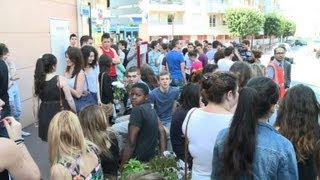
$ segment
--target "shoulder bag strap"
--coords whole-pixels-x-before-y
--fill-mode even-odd
[[[61,87],[60,78],[58,74],[57,76],[58,85],[59,93],[59,97],[60,109],[63,110],[64,110],[63,102],[62,102]]]
[[[183,179],[187,180],[188,166],[188,145],[189,143],[187,135],[188,130],[188,126],[190,118],[193,113],[197,108],[193,108],[190,113],[187,119],[185,131],[185,140],[184,147],[185,145],[184,150],[184,154],[185,170],[185,176],[184,176],[185,178]]]
[[[103,82],[103,78],[105,73],[104,71],[101,75],[100,84],[100,99],[102,96]]]
[[[85,80],[86,80],[87,91],[90,92],[90,91],[88,84],[87,77],[84,71]]]

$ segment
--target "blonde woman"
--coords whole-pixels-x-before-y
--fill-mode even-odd
[[[101,163],[105,177],[110,180],[117,179],[118,166],[119,158],[119,151],[118,142],[116,137],[109,127],[108,121],[106,115],[105,117],[104,111],[100,106],[96,105],[90,105],[83,108],[79,113],[79,118],[84,134],[85,138],[96,144],[100,151],[99,157],[101,158]]]
[[[101,166],[100,161],[97,155],[98,151],[96,147],[90,142],[85,140],[83,132],[79,121],[76,115],[69,111],[62,111],[54,116],[50,124],[48,134],[49,155],[49,159],[51,167],[51,180],[74,179],[78,180],[82,179],[103,180],[103,174]]]

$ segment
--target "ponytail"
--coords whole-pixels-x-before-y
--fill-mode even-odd
[[[36,66],[34,76],[34,90],[35,88],[34,96],[39,96],[41,94],[46,75],[45,70],[44,72],[43,58],[39,58],[36,63]]]
[[[38,96],[41,95],[43,89],[44,81],[45,83],[46,74],[50,73],[54,71],[53,68],[57,64],[57,60],[55,56],[52,54],[44,54],[42,57],[37,60],[34,75],[34,90],[35,88],[34,96]]]
[[[221,179],[235,179],[243,175],[247,176],[252,177],[252,165],[255,151],[256,141],[256,126],[258,119],[256,113],[256,104],[258,97],[258,92],[254,88],[246,87],[241,90],[239,98],[237,107],[230,126],[229,133],[226,139],[224,148],[223,159],[223,165],[220,171]]]

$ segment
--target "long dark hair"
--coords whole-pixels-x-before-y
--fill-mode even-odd
[[[74,69],[72,73],[71,78],[72,78],[78,74],[84,67],[84,62],[82,53],[80,49],[76,47],[69,47],[66,52],[65,54],[68,55],[69,59],[74,63]],[[68,65],[66,69],[67,73],[69,71],[71,67],[69,66]]]
[[[147,83],[150,89],[152,90],[157,87],[158,87],[158,82],[157,77],[152,69],[149,65],[145,64],[143,64],[140,69],[141,79],[142,80]]]
[[[225,142],[223,157],[223,165],[220,171],[221,179],[237,179],[239,176],[244,175],[252,177],[252,165],[255,152],[256,140],[256,125],[259,119],[266,118],[269,114],[272,106],[276,104],[279,97],[279,91],[278,87],[271,79],[264,77],[257,77],[250,80],[245,88],[241,90],[239,95],[238,104],[231,123],[228,135]]]
[[[94,69],[95,68],[97,64],[98,54],[97,50],[93,47],[88,45],[86,45],[82,47],[81,50],[83,56],[84,62],[84,67],[86,67],[88,65],[92,68]],[[91,64],[89,64],[88,59],[91,53],[92,51],[94,54],[94,59]]]
[[[182,105],[180,106],[186,110],[189,110],[194,107],[199,107],[200,105],[200,88],[198,84],[196,83],[188,83],[188,84],[184,86],[181,92],[179,103]]]
[[[52,54],[44,54],[42,57],[37,60],[34,75],[34,87],[35,93],[34,91],[34,96],[38,96],[42,93],[44,82],[45,82],[46,74],[53,72],[54,68],[55,65],[56,67],[57,61],[56,57]]]
[[[293,87],[288,90],[285,95],[280,104],[276,122],[275,126],[280,127],[279,132],[291,141],[295,148],[297,159],[299,162],[303,162],[310,157],[311,154],[313,154],[317,140],[319,139],[319,123],[318,125],[319,106],[315,94],[311,88],[307,86],[299,84]]]
[[[111,66],[112,62],[112,58],[109,56],[105,54],[102,54],[100,57],[98,62],[99,62],[100,73],[106,72],[104,73],[109,73]]]

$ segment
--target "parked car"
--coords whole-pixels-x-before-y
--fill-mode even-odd
[[[295,41],[295,45],[304,46],[305,45],[306,46],[307,45],[307,41],[303,39],[296,39]]]
[[[314,92],[316,96],[319,103],[320,103],[320,85],[313,84],[302,82],[297,80],[293,80],[292,82],[291,80],[291,87],[296,86],[294,85],[302,84],[307,86],[311,88]]]
[[[292,48],[295,44],[295,40],[293,39],[288,39],[284,42],[290,45]]]
[[[278,47],[280,46],[284,46],[286,50],[286,54],[285,59],[286,60],[292,64],[294,63],[294,54],[293,50],[292,50],[290,45],[286,43],[277,43],[273,46],[272,50],[273,50]],[[273,56],[270,58],[273,59]]]

